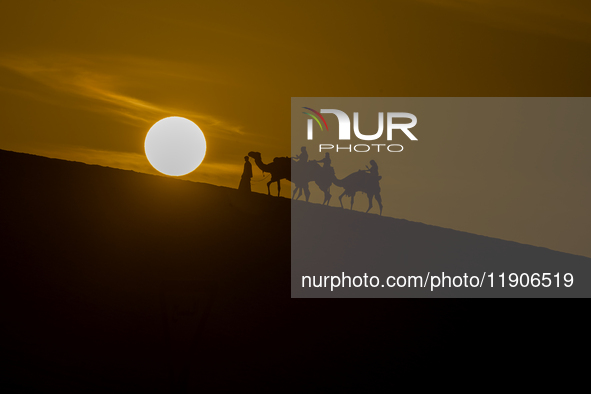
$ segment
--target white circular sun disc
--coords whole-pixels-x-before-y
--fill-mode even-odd
[[[185,175],[195,170],[201,163],[205,157],[206,147],[206,141],[203,133],[197,125],[188,119],[180,117],[169,117],[161,120],[154,124],[150,129],[145,140],[145,150],[147,158],[151,165],[158,171],[167,175],[176,176]]]

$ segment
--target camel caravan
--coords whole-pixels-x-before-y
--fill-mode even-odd
[[[305,147],[301,147],[301,154],[291,157],[275,157],[271,163],[263,163],[260,152],[249,152],[245,162],[245,174],[249,171],[252,178],[252,172],[248,158],[253,158],[257,166],[265,173],[271,173],[271,179],[267,184],[269,196],[271,195],[270,186],[276,181],[278,189],[278,196],[280,196],[281,190],[280,180],[286,179],[294,183],[295,187],[292,198],[298,200],[303,193],[307,202],[310,196],[309,182],[315,182],[324,194],[323,204],[328,205],[331,199],[330,189],[333,184],[344,189],[343,193],[339,197],[340,206],[343,207],[342,197],[347,196],[351,198],[351,209],[353,209],[354,199],[357,192],[363,192],[368,196],[369,204],[366,214],[374,207],[372,203],[374,196],[378,203],[381,215],[383,209],[379,182],[382,177],[378,175],[378,166],[372,159],[367,170],[360,170],[349,175],[342,179],[338,179],[332,166],[329,153],[321,160],[308,160],[308,154]],[[250,183],[247,189],[250,190]]]

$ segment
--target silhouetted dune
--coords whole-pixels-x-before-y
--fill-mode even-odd
[[[559,252],[548,249],[405,220],[392,218],[295,201],[293,206],[292,225],[292,296],[297,297],[464,297],[589,297],[591,290],[591,258]],[[467,275],[485,279],[484,286],[437,287],[431,292],[429,284],[424,288],[378,286],[365,288],[341,287],[333,289],[308,287],[302,290],[302,275],[315,277],[345,274],[349,276],[378,276],[383,284],[388,276],[412,276],[443,275],[450,277]],[[550,280],[554,283],[549,286],[511,286],[509,275],[536,274],[548,273],[544,285]],[[570,274],[574,279],[572,286],[565,286],[564,274]],[[505,274],[504,288],[499,277],[501,272]],[[490,273],[494,276],[494,286],[490,287]],[[560,276],[560,286],[556,286],[556,273]],[[528,283],[524,276],[521,283]]]
[[[2,274],[0,278],[1,311],[0,352],[4,362],[4,382],[20,389],[44,390],[55,389],[64,392],[189,392],[237,387],[264,389],[309,385],[321,378],[327,382],[313,389],[334,389],[343,383],[337,376],[356,376],[366,389],[388,383],[393,373],[401,374],[410,369],[441,365],[450,341],[473,333],[480,327],[498,324],[495,318],[505,308],[479,313],[457,300],[440,301],[387,299],[365,300],[312,300],[290,299],[290,199],[254,194],[244,196],[233,189],[5,151],[0,151]],[[360,235],[370,231],[372,221],[392,221],[393,233],[370,240],[361,236],[363,242],[391,242],[401,256],[429,257],[428,248],[437,253],[449,252],[459,256],[460,243],[473,236],[475,252],[462,255],[472,262],[489,243],[500,241],[404,221],[302,203],[302,221],[309,215],[337,217],[339,226],[354,226]],[[431,241],[443,234],[444,239],[422,249],[408,240],[419,235]],[[312,228],[309,237],[323,237],[339,230],[333,226],[328,233]]]

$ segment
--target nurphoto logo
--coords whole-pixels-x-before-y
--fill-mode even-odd
[[[317,124],[321,132],[328,132],[328,126],[326,121],[322,114],[332,114],[336,116],[339,124],[338,131],[338,141],[345,141],[351,140],[351,122],[349,117],[345,112],[335,109],[320,109],[320,112],[308,107],[302,107],[308,111],[302,112],[310,117],[307,121],[307,140],[314,140],[314,122]],[[394,131],[401,131],[413,142],[418,140],[415,136],[409,129],[413,128],[417,123],[417,117],[411,113],[401,112],[387,112],[386,117],[386,141],[392,141]],[[394,153],[403,151],[403,146],[399,144],[372,143],[374,144],[360,144],[350,145],[319,144],[319,152],[333,150],[337,152],[342,151],[362,153],[373,151],[380,152],[380,148],[386,148],[383,150]],[[384,133],[384,112],[378,112],[378,130],[372,134],[365,134],[360,131],[359,126],[359,112],[353,112],[353,131],[356,138],[363,141],[374,141],[380,139]],[[411,123],[394,123],[400,119],[408,119]]]

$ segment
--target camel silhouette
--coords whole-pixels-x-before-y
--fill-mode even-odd
[[[267,184],[268,190],[268,194],[271,195],[270,188],[271,183],[277,182],[278,190],[278,196],[280,196],[280,179],[286,179],[291,182],[291,167],[293,160],[288,157],[278,157],[274,158],[273,162],[266,164],[262,161],[261,154],[260,152],[249,152],[248,156],[253,158],[257,167],[263,171],[263,173],[267,172],[271,174],[271,180]]]
[[[331,166],[330,169],[322,167],[318,162],[312,161],[305,163],[296,162],[292,160],[292,166],[294,178],[295,187],[292,198],[298,200],[301,196],[303,190],[307,202],[309,199],[310,193],[308,185],[311,180],[315,182],[324,194],[324,199],[323,204],[328,205],[332,196],[330,193],[330,188],[333,182],[334,172]],[[295,197],[297,191],[299,191],[298,197]]]
[[[271,179],[267,184],[268,190],[268,194],[271,195],[270,186],[273,182],[277,182],[278,188],[278,196],[280,196],[280,179],[286,179],[296,185],[292,198],[299,199],[304,192],[307,202],[309,199],[310,193],[308,185],[310,181],[314,181],[324,193],[324,200],[323,204],[329,204],[331,197],[330,188],[333,183],[337,186],[345,189],[343,193],[339,196],[339,202],[343,208],[342,198],[344,195],[351,197],[351,210],[353,207],[355,194],[359,191],[367,194],[369,201],[369,206],[366,213],[370,211],[373,206],[372,202],[374,197],[378,203],[381,216],[383,208],[379,183],[381,176],[377,177],[362,170],[353,173],[342,179],[338,179],[333,171],[327,171],[316,162],[299,163],[288,157],[275,157],[271,163],[264,163],[260,152],[254,152],[250,151],[247,156],[253,158],[257,167],[263,171],[271,174]],[[295,197],[297,191],[299,191],[298,197]],[[292,167],[294,171],[292,180]]]
[[[267,184],[268,190],[268,194],[271,195],[270,186],[273,182],[277,182],[278,188],[278,196],[280,196],[280,179],[287,179],[296,185],[293,196],[299,191],[297,199],[304,193],[307,201],[309,200],[310,193],[308,185],[310,181],[314,181],[324,193],[324,203],[328,203],[331,197],[330,190],[332,183],[332,178],[334,175],[324,170],[318,163],[314,162],[300,163],[288,157],[275,157],[272,162],[267,164],[262,161],[262,156],[260,152],[249,152],[248,156],[254,159],[256,166],[263,171],[263,173],[267,172],[271,174],[271,179]],[[294,169],[292,178],[292,168]]]
[[[355,194],[359,191],[366,193],[369,200],[369,206],[366,213],[370,211],[372,207],[372,201],[374,197],[378,203],[380,210],[380,214],[381,216],[383,207],[380,192],[379,180],[381,179],[381,176],[377,177],[374,175],[370,174],[363,170],[358,171],[353,173],[342,179],[333,178],[333,183],[337,186],[344,188],[344,192],[339,196],[339,200],[342,208],[343,208],[342,198],[344,195],[351,197],[351,210],[353,207]]]

